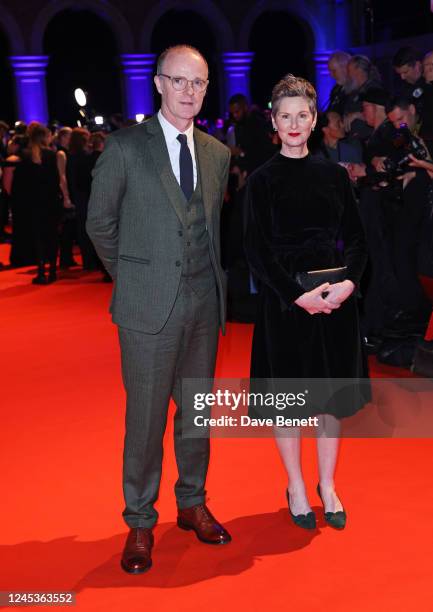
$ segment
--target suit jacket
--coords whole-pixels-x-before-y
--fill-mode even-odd
[[[95,167],[86,228],[97,252],[115,282],[110,310],[114,323],[127,328],[147,333],[158,333],[166,323],[175,301],[181,277],[184,245],[182,234],[183,209],[186,203],[172,170],[163,132],[156,115],[147,122],[114,132],[107,140],[106,146]],[[230,159],[230,151],[217,140],[195,128],[194,137],[198,174],[201,185],[209,243],[210,256],[215,275],[220,305],[220,323],[224,332],[225,319],[226,279],[220,264],[220,213],[227,181]]]

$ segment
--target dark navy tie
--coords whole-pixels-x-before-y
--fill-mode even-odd
[[[194,188],[193,165],[191,153],[187,143],[187,136],[184,134],[178,134],[177,139],[181,145],[179,158],[180,180],[180,186],[187,200],[189,200],[193,194]]]

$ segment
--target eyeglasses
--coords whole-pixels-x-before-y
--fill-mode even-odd
[[[172,76],[160,73],[158,76],[168,78],[171,82],[173,88],[177,91],[182,91],[186,89],[189,83],[195,92],[200,93],[204,91],[207,87],[209,80],[203,80],[198,78],[191,80],[189,80],[183,77]]]

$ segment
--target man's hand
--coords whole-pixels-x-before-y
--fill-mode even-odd
[[[417,168],[421,168],[426,170],[431,178],[433,179],[433,163],[426,160],[422,160],[417,158],[413,155],[409,154],[408,158],[409,157],[411,161],[409,164],[409,166]]]
[[[410,182],[416,175],[415,171],[411,171],[413,172],[407,172],[397,177],[397,180],[399,180],[403,181],[403,189],[405,189]]]
[[[366,165],[363,163],[349,163],[347,166],[347,170],[351,181],[355,183],[357,179],[361,177],[365,177],[366,175]]]
[[[382,157],[376,156],[372,158],[371,163],[374,168],[376,172],[385,172],[384,161],[387,157]]]
[[[328,300],[328,295],[325,299],[322,295],[325,291],[329,291],[329,288],[333,286],[328,283],[324,283],[318,287],[301,295],[295,302],[295,303],[312,315],[320,313],[330,314],[334,310],[339,308],[340,304],[332,303]]]

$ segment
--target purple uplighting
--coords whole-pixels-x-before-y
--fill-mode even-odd
[[[226,107],[230,97],[237,93],[242,93],[250,100],[250,74],[251,66],[254,56],[254,52],[227,52],[222,54],[223,65],[225,81],[225,95]]]
[[[156,54],[122,54],[121,60],[124,78],[125,106],[127,117],[132,118],[139,114],[152,114],[154,111],[153,96],[153,81],[154,67],[156,58]]]
[[[48,123],[48,114],[47,107],[45,78],[49,57],[44,55],[38,56],[14,56],[10,57],[11,64],[14,72],[16,84],[16,94],[18,110],[18,119],[25,121],[27,124],[31,121],[38,121],[44,123]]]
[[[314,64],[315,64],[316,88],[318,100],[318,108],[320,110],[325,108],[329,99],[330,92],[334,84],[334,82],[329,72],[328,63],[329,58],[333,51],[323,51],[321,52],[317,52],[313,54]]]

